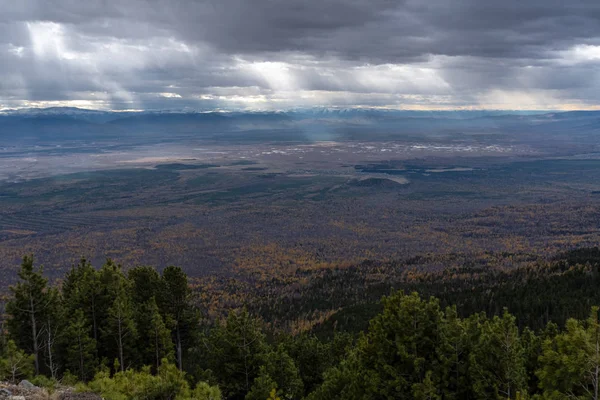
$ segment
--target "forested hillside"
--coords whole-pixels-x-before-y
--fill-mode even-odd
[[[343,268],[344,275],[325,273],[308,298],[295,300],[307,308],[332,299],[331,292],[342,297],[345,281],[349,295],[339,308],[320,323],[297,330],[276,322],[299,315],[293,303],[272,299],[272,308],[264,308],[265,300],[248,301],[246,306],[221,310],[222,317],[216,317],[206,309],[206,298],[178,267],[168,267],[160,273],[151,267],[123,268],[109,260],[98,270],[84,259],[56,284],[50,284],[31,256],[24,257],[18,280],[7,299],[1,339],[0,379],[16,382],[25,377],[50,390],[58,385],[75,385],[78,391],[96,392],[106,399],[324,399],[492,399],[561,398],[598,399],[600,380],[600,333],[598,284],[600,253],[597,249],[583,249],[559,255],[543,263],[538,260],[510,270],[483,270],[475,266],[449,268],[439,273],[424,273],[395,283],[402,289],[376,302],[369,300],[389,291],[390,286],[365,286],[365,294],[360,300],[353,289],[360,284],[361,269],[375,268],[375,263]],[[237,295],[233,286],[228,298]]]

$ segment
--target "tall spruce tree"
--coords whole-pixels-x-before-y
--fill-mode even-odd
[[[275,398],[279,398],[277,395],[277,390],[278,386],[274,379],[269,375],[265,367],[266,366],[261,366],[258,375],[253,384],[250,390],[246,395],[244,400],[269,400],[272,392]]]
[[[251,316],[246,309],[239,311],[231,311],[226,320],[221,322],[211,330],[206,345],[205,359],[208,367],[219,379],[219,384],[227,398],[237,400],[242,399],[250,390],[259,373],[259,369],[264,363],[265,358],[269,349],[259,321]]]
[[[297,367],[304,386],[305,394],[312,392],[323,380],[323,375],[326,370],[338,364],[346,353],[343,349],[338,356],[336,347],[341,341],[348,340],[348,335],[338,334],[334,335],[330,342],[326,342],[319,340],[316,336],[307,334],[302,334],[295,336],[287,336],[283,337],[286,351],[293,359]]]
[[[277,385],[277,394],[284,399],[292,399],[301,398],[303,394],[303,383],[300,377],[299,371],[293,359],[287,353],[283,345],[280,344],[265,355],[264,360],[264,373],[268,375]]]
[[[164,292],[162,302],[163,310],[163,314],[171,326],[173,333],[176,352],[177,365],[180,370],[183,370],[183,357],[184,347],[189,347],[192,343],[194,334],[198,326],[198,317],[191,301],[191,292],[188,282],[187,276],[180,267],[169,266],[162,272],[163,288]]]
[[[57,380],[59,371],[61,367],[59,359],[59,343],[64,333],[65,323],[62,297],[59,290],[51,287],[48,291],[48,304],[45,315],[45,319],[41,333],[46,365],[51,377]]]
[[[471,353],[470,366],[470,373],[475,394],[478,399],[514,399],[526,393],[527,387],[527,376],[525,368],[525,353],[521,341],[515,317],[505,310],[502,317],[495,316],[492,320],[485,321],[481,327],[481,334]]]
[[[146,347],[145,353],[150,355],[149,360],[154,363],[157,369],[160,366],[161,360],[166,359],[173,361],[173,343],[171,337],[171,332],[167,327],[165,323],[153,296],[144,306],[142,312],[145,316],[144,320],[148,320],[146,325],[137,325],[147,327],[144,332],[143,339],[140,335],[140,343],[144,343]]]
[[[134,310],[128,292],[129,286],[127,282],[123,281],[111,306],[108,311],[108,316],[104,332],[105,337],[112,337],[117,351],[117,355],[121,371],[124,371],[131,364],[134,357],[137,330],[134,318]]]
[[[131,296],[135,312],[135,320],[139,336],[138,340],[137,357],[140,364],[159,366],[162,358],[166,358],[173,361],[173,343],[170,330],[159,305],[163,305],[165,293],[163,280],[155,269],[147,266],[138,266],[128,271],[128,276],[131,286]]]
[[[165,290],[164,287],[165,282],[154,268],[147,266],[138,266],[128,271],[127,276],[131,284],[131,293],[132,301],[136,304],[147,304],[153,297],[157,305],[162,305],[164,301]]]
[[[471,340],[472,326],[472,321],[462,319],[458,317],[456,307],[448,307],[445,312],[445,317],[440,327],[439,336],[440,343],[436,348],[437,356],[439,361],[435,368],[436,372],[444,399],[450,400],[455,399],[463,399],[471,397],[471,386],[469,380],[469,356],[472,344]],[[431,382],[431,374],[423,386],[421,393],[428,393],[428,386]]]
[[[104,318],[107,310],[110,305],[108,299],[110,296],[103,294],[104,290],[100,280],[100,273],[91,264],[88,260],[82,258],[77,266],[74,266],[67,274],[63,283],[62,290],[64,301],[68,314],[72,314],[75,310],[82,310],[86,319],[89,323],[92,337],[97,342],[100,338],[100,325]]]
[[[47,280],[43,275],[43,266],[35,270],[33,256],[24,256],[21,267],[18,273],[20,280],[16,285],[11,287],[12,299],[7,303],[6,310],[8,317],[8,327],[10,336],[20,348],[33,355],[34,359],[34,370],[37,375],[41,372],[42,344],[42,337],[45,325],[49,319],[48,313],[52,304],[52,297],[49,293],[47,286]]]
[[[383,300],[384,306],[383,312],[372,321],[369,331],[364,341],[360,345],[360,350],[365,371],[369,373],[370,382],[365,382],[366,392],[376,396],[401,399],[413,399],[413,385],[423,383],[428,372],[437,361],[437,349],[443,315],[440,309],[437,299],[422,300],[415,292],[409,295],[399,293]]]
[[[77,310],[68,317],[68,325],[65,330],[62,338],[64,359],[63,363],[66,369],[77,375],[80,380],[85,382],[92,377],[97,364],[96,355],[96,341],[90,335],[90,328],[87,320],[84,315],[82,310]]]
[[[118,348],[118,337],[115,332],[114,328],[115,316],[115,301],[119,298],[124,307],[122,310],[131,317],[125,319],[130,327],[135,328],[135,323],[132,319],[135,311],[130,298],[131,290],[129,282],[123,272],[121,266],[108,259],[98,272],[97,282],[99,289],[97,307],[98,335],[97,345],[98,351],[98,359],[104,364],[109,363],[116,359],[120,359]],[[133,355],[133,351],[130,352],[133,339],[132,335],[126,334],[124,343],[129,355]],[[128,358],[128,362],[133,362],[134,360]],[[131,331],[127,328],[127,332]]]

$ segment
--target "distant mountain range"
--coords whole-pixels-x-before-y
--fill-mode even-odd
[[[173,137],[182,136],[218,139],[222,138],[247,140],[252,138],[263,141],[274,140],[330,140],[334,139],[363,140],[392,139],[397,136],[481,134],[495,133],[521,135],[594,135],[600,132],[600,111],[546,112],[524,111],[407,111],[372,109],[337,109],[321,108],[268,112],[198,112],[186,110],[140,111],[123,112],[54,107],[55,108],[6,110],[0,112],[0,139],[26,140],[65,139],[117,139],[125,136],[140,135]]]
[[[600,111],[574,111],[562,112],[528,111],[484,110],[421,111],[357,108],[323,108],[295,109],[284,111],[250,111],[246,112],[234,111],[219,111],[201,112],[189,110],[112,111],[94,110],[71,107],[53,107],[45,108],[6,109],[0,111],[0,118],[4,119],[9,117],[23,119],[55,117],[60,118],[68,118],[95,123],[107,123],[112,121],[157,120],[163,118],[170,121],[185,119],[200,121],[235,120],[271,120],[338,119],[345,120],[358,118],[363,119],[390,119],[395,120],[410,119],[467,120],[490,119],[500,121],[512,120],[536,122],[547,122],[562,120],[600,118]]]

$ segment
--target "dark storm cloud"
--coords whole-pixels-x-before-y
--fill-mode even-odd
[[[78,100],[118,107],[226,106],[251,108],[323,104],[397,106],[504,106],[527,107],[569,104],[594,105],[598,100],[600,45],[600,1],[477,0],[205,0],[124,0],[120,1],[32,0],[12,1],[0,0],[0,106],[38,101]]]

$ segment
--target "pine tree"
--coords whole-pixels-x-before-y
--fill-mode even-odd
[[[587,321],[583,322],[573,319],[567,320],[566,331],[557,335],[553,338],[546,339],[543,345],[543,351],[539,361],[540,369],[537,374],[540,380],[540,386],[544,391],[546,395],[557,397],[582,398],[599,400],[600,382],[600,324],[598,318],[598,308],[594,306]]]
[[[281,344],[266,355],[265,364],[266,371],[271,378],[277,383],[278,393],[283,399],[292,399],[302,397],[303,391],[303,384],[298,369],[293,360],[288,354]]]
[[[110,294],[106,293],[105,287],[101,284],[100,273],[92,267],[91,263],[84,258],[82,258],[77,266],[72,268],[66,276],[62,286],[62,290],[65,306],[69,313],[73,313],[76,310],[82,309],[85,317],[88,321],[91,328],[91,336],[97,343],[100,339],[100,325],[106,317],[107,310],[110,305]]]
[[[73,267],[67,274],[62,286],[62,291],[67,319],[71,318],[77,310],[83,311],[83,315],[90,330],[89,335],[96,343],[95,355],[93,359],[98,363],[101,359],[106,363],[116,357],[114,350],[114,337],[106,331],[109,324],[109,310],[126,279],[121,270],[120,266],[116,264],[109,258],[100,270],[96,270],[88,260],[82,258],[77,266]],[[94,364],[93,368],[99,366]]]
[[[383,300],[384,306],[383,312],[372,320],[367,334],[360,338],[354,351],[350,352],[349,357],[338,366],[328,371],[323,384],[316,392],[309,396],[310,400],[341,399],[367,399],[378,398],[413,399],[417,396],[427,396],[439,392],[438,383],[440,377],[433,375],[432,368],[439,364],[437,349],[439,345],[440,331],[443,320],[443,314],[436,299],[422,300],[415,292],[408,296],[400,292]]]
[[[262,366],[259,371],[258,376],[254,380],[253,384],[250,390],[245,397],[245,400],[267,400],[272,397],[279,398],[277,395],[277,390],[278,386],[274,379],[269,375],[264,366]]]
[[[191,345],[193,333],[197,329],[198,319],[191,301],[191,291],[189,287],[187,277],[181,268],[170,266],[164,269],[162,276],[163,284],[163,314],[172,324],[176,353],[177,365],[181,371],[183,368],[183,355],[184,347]]]
[[[137,332],[134,320],[134,311],[128,293],[128,288],[125,281],[122,285],[117,294],[112,305],[108,311],[108,318],[106,327],[104,332],[105,336],[112,337],[117,348],[117,355],[121,371],[125,370],[134,354],[133,354]]]
[[[77,310],[69,319],[69,324],[65,330],[63,337],[64,359],[65,368],[77,374],[80,380],[85,382],[92,377],[95,365],[97,365],[96,355],[96,341],[89,335],[90,331],[88,323],[81,310]]]
[[[136,304],[147,304],[153,297],[157,304],[162,305],[164,301],[165,290],[164,287],[164,282],[158,272],[154,268],[146,266],[139,266],[129,270],[127,276],[131,284],[131,293],[132,301]]]
[[[265,357],[269,349],[267,345],[265,336],[260,327],[260,322],[244,310],[230,312],[226,321],[220,323],[212,329],[208,338],[207,349],[205,356],[208,368],[219,378],[219,382],[226,398],[231,399],[243,399],[248,392],[259,373],[259,369],[264,362]]]
[[[173,347],[171,334],[159,305],[163,305],[165,292],[164,287],[164,281],[155,269],[145,266],[138,266],[128,271],[128,279],[131,285],[131,295],[132,303],[135,309],[135,320],[139,335],[137,354],[138,362],[143,365],[154,365],[157,369],[163,357],[171,359],[173,355],[172,349]]]
[[[173,359],[173,344],[171,340],[171,331],[167,328],[159,311],[159,309],[154,298],[151,298],[145,306],[145,315],[147,316],[148,322],[145,336],[148,340],[148,348],[154,359],[154,361],[157,369],[158,368],[162,359]]]
[[[481,335],[471,354],[470,361],[470,374],[473,381],[473,389],[478,399],[515,399],[518,393],[525,393],[527,380],[524,351],[520,339],[515,317],[510,314],[505,310],[502,317],[497,316],[490,320],[483,323],[481,329]]]
[[[327,370],[324,374],[324,379],[323,384],[318,387],[307,396],[307,400],[358,400],[378,398],[374,393],[376,389],[377,377],[373,371],[365,369],[361,364],[362,363],[361,356],[357,347],[348,354],[347,358],[341,361],[338,365]],[[364,345],[364,338],[359,341],[359,346]]]
[[[458,317],[456,307],[450,307],[446,309],[444,318],[440,327],[439,336],[440,342],[436,349],[439,361],[436,367],[436,374],[440,380],[440,384],[445,399],[459,399],[468,398],[470,394],[470,383],[468,379],[469,359],[469,354],[471,350],[471,338],[469,334],[472,330],[470,328],[471,321],[464,321]],[[431,384],[431,372],[429,379],[423,383]]]
[[[42,337],[44,324],[48,321],[48,311],[52,301],[47,289],[47,280],[43,275],[43,268],[34,269],[32,256],[25,256],[22,261],[21,268],[18,274],[20,280],[17,285],[10,288],[13,296],[7,305],[6,310],[9,317],[8,322],[8,327],[11,338],[22,348],[34,355],[34,368],[36,375],[41,372],[41,363]]]
[[[162,351],[173,347],[170,332],[166,325],[164,317],[158,305],[163,303],[157,299],[162,299],[164,295],[164,283],[156,270],[147,266],[138,266],[128,271],[127,278],[130,287],[129,294],[134,312],[135,324],[138,328],[137,347],[135,353],[135,364],[140,365],[153,365],[156,371],[162,358],[171,356],[170,350]],[[169,344],[163,342],[166,337]]]
[[[432,372],[428,371],[425,375],[424,380],[420,383],[414,384],[412,390],[415,400],[439,400],[442,398],[439,394],[436,386],[432,379]]]
[[[412,398],[412,389],[414,384],[423,382],[427,372],[436,360],[436,352],[440,333],[439,331],[443,315],[436,299],[423,300],[415,293],[408,295],[400,293],[384,299],[384,311],[372,320],[370,328],[365,340],[359,347],[365,371],[370,369],[369,382],[365,381],[367,393],[374,391],[373,395],[399,399]]]
[[[331,344],[327,345],[313,335],[302,334],[294,337],[285,337],[284,345],[287,353],[292,357],[297,368],[305,390],[305,394],[312,392],[322,381],[322,374],[329,368],[335,366],[339,361],[330,351]],[[335,335],[331,342],[336,339]]]
[[[132,356],[134,355],[133,347],[135,344],[135,337],[129,333],[135,326],[135,321],[132,320],[135,310],[130,298],[131,291],[129,282],[123,273],[121,266],[108,259],[98,272],[97,279],[99,290],[97,302],[98,340],[97,339],[98,359],[107,364],[116,359],[120,360],[118,345],[118,339],[119,335],[114,331],[118,329],[118,322],[115,328],[115,315],[115,311],[126,312],[128,317],[125,318],[126,326],[121,325],[121,329],[125,329],[125,336],[121,336],[124,345],[123,351],[127,346],[127,353]],[[135,359],[128,356],[127,361],[133,363]],[[117,299],[121,300],[118,304],[114,304]],[[118,369],[127,367],[124,364]],[[118,305],[124,306],[121,310]]]
[[[529,393],[534,393],[538,390],[539,380],[535,373],[538,368],[539,357],[542,355],[542,345],[543,341],[542,336],[535,335],[537,334],[527,327],[521,332],[521,340],[524,352],[525,362],[525,368],[527,372],[527,387]]]
[[[48,299],[49,301],[46,314],[46,319],[42,329],[42,341],[44,350],[46,365],[53,379],[57,379],[60,368],[59,359],[59,343],[64,331],[64,327],[65,323],[64,318],[63,302],[59,292],[55,287],[48,290]]]
[[[221,392],[218,386],[212,386],[205,382],[199,382],[193,391],[192,396],[193,400],[221,400],[222,396]]]
[[[26,354],[25,352],[19,349],[13,340],[9,340],[2,358],[0,361],[0,375],[2,375],[2,379],[9,379],[11,382],[16,383],[17,379],[33,375],[34,371],[34,356]]]

